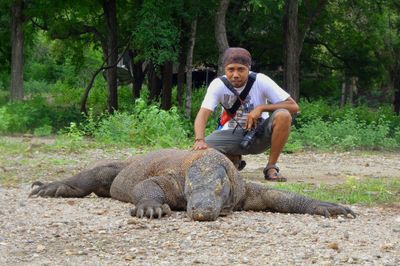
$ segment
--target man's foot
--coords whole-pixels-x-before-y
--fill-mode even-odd
[[[246,162],[243,160],[242,159],[242,155],[237,155],[225,154],[226,157],[231,160],[237,170],[238,168],[239,172],[241,170],[246,166]]]
[[[246,164],[247,163],[243,160],[242,159],[239,163],[238,168],[237,167],[238,171],[244,170],[243,169],[245,168]]]
[[[278,182],[287,182],[287,179],[280,174],[279,172],[279,168],[277,165],[273,164],[271,165],[267,165],[264,169],[263,171],[265,180],[269,181]]]

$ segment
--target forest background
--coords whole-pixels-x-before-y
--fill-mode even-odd
[[[225,48],[238,46],[247,48],[253,55],[252,70],[267,74],[286,90],[300,103],[301,109],[285,151],[292,152],[305,149],[328,149],[341,150],[364,149],[398,150],[400,145],[400,3],[395,0],[368,1],[332,0],[277,1],[267,0],[228,0],[212,1],[158,0],[48,1],[0,0],[0,134],[33,134],[37,136],[57,135],[59,139],[78,146],[85,137],[93,138],[96,143],[122,145],[134,147],[190,147],[193,140],[193,121],[206,90],[206,86],[216,75],[221,74],[220,57]],[[217,113],[209,122],[207,131],[211,132],[216,126]]]

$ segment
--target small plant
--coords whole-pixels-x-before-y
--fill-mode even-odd
[[[34,135],[40,137],[48,136],[51,135],[52,131],[52,127],[49,125],[44,125],[41,127],[37,127],[39,128],[34,129]]]

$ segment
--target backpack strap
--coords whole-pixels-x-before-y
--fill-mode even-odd
[[[229,114],[234,114],[240,106],[244,101],[249,93],[256,79],[256,77],[257,73],[253,72],[252,71],[249,75],[248,80],[245,87],[241,93],[239,94],[237,91],[224,75],[218,78],[220,78],[220,79],[225,85],[237,98],[236,102],[233,104],[231,108],[227,109],[224,107]]]

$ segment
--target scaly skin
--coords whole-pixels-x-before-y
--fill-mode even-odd
[[[132,216],[142,217],[157,218],[167,215],[173,210],[186,210],[189,217],[194,220],[203,221],[214,221],[221,215],[226,215],[233,211],[243,210],[262,211],[271,211],[287,213],[304,213],[322,215],[328,217],[334,215],[356,216],[350,209],[336,204],[318,201],[294,193],[269,188],[259,184],[244,181],[230,160],[216,150],[212,149],[197,151],[187,151],[167,149],[133,157],[125,161],[104,161],[96,164],[72,177],[59,181],[48,183],[35,182],[32,186],[39,185],[31,192],[30,196],[52,197],[83,197],[93,192],[98,196],[109,197],[122,201],[134,203],[135,207],[130,212]]]

